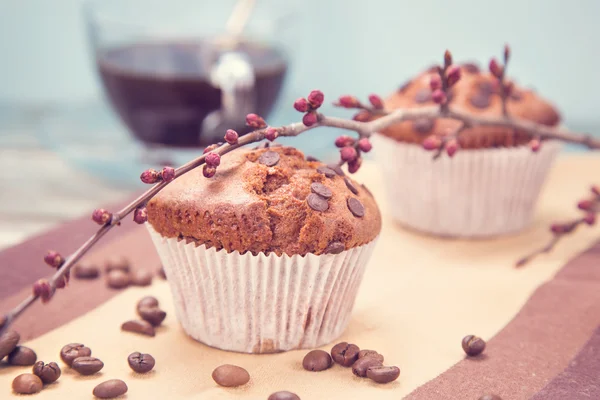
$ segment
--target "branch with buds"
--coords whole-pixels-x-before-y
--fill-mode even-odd
[[[453,109],[448,102],[448,90],[460,80],[460,68],[453,65],[451,53],[447,51],[444,56],[444,63],[431,78],[432,99],[438,106],[414,109],[385,110],[383,101],[376,95],[369,96],[369,104],[362,103],[355,96],[342,96],[333,103],[340,107],[360,110],[352,119],[346,119],[326,116],[318,111],[325,100],[322,91],[314,90],[305,98],[294,101],[294,108],[304,114],[301,122],[279,127],[269,126],[263,118],[255,114],[247,114],[245,123],[255,130],[241,136],[233,130],[226,130],[224,141],[207,147],[202,155],[178,168],[165,167],[160,171],[150,169],[143,172],[140,177],[143,183],[154,185],[124,208],[114,213],[104,209],[97,209],[92,214],[92,220],[101,226],[98,231],[69,256],[65,257],[52,250],[44,258],[45,262],[56,271],[49,279],[42,279],[34,283],[31,294],[0,319],[0,334],[33,303],[38,299],[45,303],[52,298],[56,290],[67,287],[71,269],[92,246],[131,213],[136,223],[143,224],[148,220],[145,204],[174,179],[200,166],[205,177],[210,178],[217,174],[222,156],[243,146],[265,140],[273,141],[279,137],[292,137],[321,126],[341,128],[358,134],[357,138],[345,135],[336,138],[335,144],[340,150],[340,167],[346,163],[349,173],[358,172],[362,162],[362,153],[368,152],[373,148],[369,139],[372,134],[397,123],[424,118],[447,118],[460,121],[461,125],[456,131],[441,140],[434,137],[427,138],[423,143],[424,149],[435,151],[434,157],[438,157],[445,151],[451,158],[458,150],[458,137],[466,127],[492,126],[516,129],[529,134],[537,144],[531,146],[534,151],[538,150],[542,139],[553,139],[583,145],[591,149],[600,149],[600,141],[588,135],[573,132],[560,128],[555,128],[507,116],[505,103],[503,115],[497,117],[481,116]],[[493,60],[489,64],[491,73],[497,78],[501,88],[500,94],[504,103],[512,87],[504,78],[510,52],[507,46],[504,52],[504,66]],[[553,230],[556,238],[575,229],[581,223],[593,224],[598,208],[598,192],[591,208],[594,218],[590,212],[579,222],[572,226],[567,224]],[[380,117],[372,120],[373,115]],[[525,263],[530,257],[520,263]]]

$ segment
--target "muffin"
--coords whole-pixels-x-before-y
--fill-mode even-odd
[[[198,168],[180,177],[166,187],[148,203],[148,228],[163,264],[174,299],[177,317],[186,332],[195,339],[212,347],[245,353],[267,353],[320,346],[335,340],[346,328],[363,273],[381,228],[381,216],[375,200],[367,189],[344,175],[339,167],[329,167],[317,161],[309,161],[302,152],[290,147],[278,147],[249,150],[241,149],[224,156],[215,176],[207,180]]]
[[[484,237],[504,235],[522,230],[531,222],[538,196],[551,166],[561,146],[556,141],[544,141],[539,151],[534,153],[527,145],[532,138],[526,133],[507,128],[487,126],[469,128],[462,132],[459,138],[460,151],[452,158],[444,154],[437,160],[433,160],[433,153],[423,149],[422,142],[431,135],[441,137],[459,127],[460,121],[440,118],[407,121],[393,125],[381,131],[373,138],[376,155],[386,176],[387,194],[393,206],[390,211],[394,219],[402,225],[430,234],[455,237]],[[449,90],[449,108],[483,116],[502,116],[501,99],[496,78],[470,63],[461,66],[461,79]],[[560,116],[553,106],[531,90],[516,85],[506,103],[509,115],[554,127],[560,123]],[[437,74],[436,70],[428,69],[396,91],[384,101],[386,109],[428,107],[434,106],[429,85],[431,74]]]

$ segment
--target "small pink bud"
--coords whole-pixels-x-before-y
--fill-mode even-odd
[[[596,215],[593,213],[588,213],[584,218],[584,222],[590,226],[595,224],[596,220]]]
[[[47,303],[51,298],[54,293],[54,290],[50,284],[47,279],[40,279],[34,283],[33,288],[33,293],[35,297],[40,297],[43,303]]]
[[[430,80],[430,87],[432,91],[434,91],[442,88],[442,82],[440,77],[437,73],[436,75],[431,75]]]
[[[310,106],[308,102],[305,98],[298,98],[294,103],[294,107],[297,111],[302,112],[306,112],[309,110]]]
[[[358,154],[355,148],[351,147],[347,146],[349,147],[345,147],[340,150],[341,159],[346,162],[350,162],[355,160],[358,156]]]
[[[450,51],[448,50],[446,50],[444,56],[444,61],[445,67],[447,67],[451,65],[453,61],[452,60],[452,55]]]
[[[61,289],[65,288],[69,282],[70,278],[70,271],[67,271],[62,277],[57,280],[55,284],[56,288]]]
[[[600,196],[600,187],[598,186],[592,186],[590,190],[591,190],[591,192],[597,196]]]
[[[175,177],[175,169],[172,167],[167,167],[169,166],[165,167],[164,167],[161,173],[162,180],[165,182],[169,182],[173,180]]]
[[[453,157],[458,150],[458,144],[456,140],[454,139],[450,139],[446,144],[446,151],[449,157]]]
[[[364,110],[362,110],[355,114],[352,119],[359,122],[367,122],[370,120],[371,116],[371,115],[368,111]]]
[[[432,96],[432,100],[437,104],[442,104],[446,103],[447,99],[445,92],[440,89],[438,89],[434,91],[433,92],[431,96]]]
[[[533,152],[537,152],[539,151],[541,147],[541,143],[539,139],[533,139],[529,142],[529,146],[532,151]]]
[[[447,83],[448,87],[451,87],[459,81],[461,77],[461,72],[460,67],[459,67],[455,65],[449,68],[447,72]]]
[[[505,64],[508,63],[511,54],[511,50],[508,44],[507,43],[504,47],[504,55],[503,53],[504,58],[504,62]]]
[[[220,146],[217,144],[213,144],[208,146],[203,150],[203,154],[206,154],[214,150]]]
[[[211,167],[216,167],[220,165],[220,155],[216,153],[212,152],[209,153],[205,155],[205,164]]]
[[[374,108],[380,110],[381,110],[385,107],[384,106],[383,102],[379,95],[374,94],[371,94],[370,96],[369,94],[369,101]]]
[[[249,125],[248,126],[256,129],[260,129],[266,127],[267,125],[264,119],[256,114],[252,113],[246,116],[246,125]]]
[[[560,234],[565,232],[565,226],[562,224],[556,224],[556,223],[551,225],[550,230],[555,234]]]
[[[590,211],[594,207],[594,203],[590,200],[582,200],[578,202],[578,208],[585,211]]]
[[[225,141],[230,144],[236,144],[238,140],[239,136],[237,132],[235,130],[229,129],[228,129],[224,137]]]
[[[147,210],[146,207],[138,207],[134,212],[133,220],[138,224],[142,224],[146,222],[148,218]]]
[[[441,145],[441,142],[439,138],[433,135],[431,135],[424,139],[422,144],[424,149],[430,151],[439,149]]]
[[[355,139],[349,136],[343,135],[338,137],[337,137],[335,141],[335,146],[339,148],[341,148],[354,145],[355,141]]]
[[[306,113],[303,117],[302,121],[305,126],[309,127],[316,124],[318,121],[317,113],[313,111]]]
[[[159,181],[160,179],[160,173],[157,171],[153,169],[148,169],[141,174],[140,178],[143,183],[149,184],[153,184]]]
[[[494,57],[490,61],[489,65],[489,69],[492,75],[493,75],[498,78],[500,78],[501,77],[503,72],[503,68]]]
[[[348,171],[353,174],[357,172],[360,168],[362,164],[362,158],[356,158],[355,160],[348,162]]]
[[[338,105],[345,108],[356,108],[360,107],[360,103],[356,97],[348,95],[344,95],[346,96],[341,96],[338,100]]]
[[[319,90],[314,90],[312,91],[311,91],[307,98],[308,102],[313,109],[317,109],[318,108],[323,104],[324,98],[324,93]]]
[[[268,127],[265,133],[265,138],[272,142],[273,141],[279,136],[279,133],[277,129],[272,127]]]
[[[203,173],[204,177],[208,178],[212,178],[216,173],[216,167],[208,166],[210,165],[205,164],[203,167]]]
[[[92,218],[92,220],[99,224],[99,225],[103,225],[107,223],[111,220],[112,216],[112,213],[108,212],[107,210],[103,209],[100,208],[93,211]]]
[[[368,138],[360,138],[358,142],[358,148],[363,152],[367,153],[372,149],[372,145]]]
[[[45,263],[54,268],[59,268],[64,262],[65,261],[63,257],[57,252],[53,250],[49,250],[44,257],[44,259]]]

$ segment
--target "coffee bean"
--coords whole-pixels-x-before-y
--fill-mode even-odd
[[[306,157],[306,161],[313,162],[319,162],[319,159],[316,158],[312,156],[308,155]]]
[[[55,382],[61,375],[61,370],[57,363],[53,362],[46,364],[42,361],[37,361],[33,367],[33,373],[41,379],[44,384],[49,384]]]
[[[280,157],[279,153],[272,151],[268,151],[260,155],[258,162],[269,167],[274,166],[280,161]]]
[[[266,400],[301,400],[299,396],[294,393],[287,391],[281,391],[273,393],[268,397],[268,399]]]
[[[468,62],[466,63],[464,63],[461,65],[462,67],[465,71],[466,72],[470,74],[476,74],[480,72],[480,69],[478,65],[474,63]]]
[[[146,373],[150,371],[154,368],[155,364],[155,359],[149,354],[145,354],[138,352],[134,352],[129,355],[127,360],[129,365],[132,370],[138,373]]]
[[[333,363],[332,359],[329,353],[325,351],[321,350],[311,350],[304,358],[302,364],[304,369],[309,371],[313,371],[317,372],[325,370],[331,367]]]
[[[367,368],[367,377],[377,383],[385,384],[391,382],[395,380],[399,377],[400,373],[400,369],[395,366],[375,366]]]
[[[472,96],[469,98],[470,104],[479,109],[484,109],[488,107],[491,103],[491,96],[483,93],[478,93]]]
[[[120,289],[125,288],[129,285],[130,281],[129,273],[123,271],[119,269],[115,269],[108,272],[106,281],[108,287],[115,289]]]
[[[12,383],[12,388],[15,393],[20,394],[32,394],[40,392],[42,390],[43,384],[40,378],[33,374],[28,373],[24,373],[15,377]]]
[[[360,350],[358,346],[346,342],[342,342],[335,345],[331,350],[331,354],[333,361],[345,367],[350,367],[358,358],[358,354]]]
[[[327,167],[334,171],[337,175],[341,176],[345,176],[345,174],[341,167],[337,164],[328,164]]]
[[[157,307],[140,307],[137,311],[141,318],[149,323],[154,326],[159,326],[164,320],[166,316],[166,312],[162,310]]]
[[[346,177],[345,179],[344,177],[344,181],[346,185],[346,186],[353,194],[358,195],[358,190],[354,185],[350,179]]]
[[[82,263],[74,266],[74,274],[75,278],[80,279],[94,279],[98,277],[100,273],[99,268],[95,265],[87,263]]]
[[[93,390],[93,395],[99,398],[103,399],[107,399],[114,398],[120,396],[124,394],[128,391],[128,387],[124,381],[117,379],[112,379],[99,384]]]
[[[79,357],[87,357],[91,356],[91,349],[90,349],[82,344],[76,343],[72,343],[67,345],[66,345],[61,349],[60,353],[60,357],[65,364],[71,366],[74,360]]]
[[[317,194],[312,193],[307,196],[307,203],[311,209],[312,209],[319,212],[323,212],[327,210],[329,206],[328,201]]]
[[[345,246],[343,243],[339,242],[335,241],[337,242],[332,242],[325,248],[324,253],[325,254],[338,254],[344,251],[345,250]]]
[[[79,357],[74,360],[72,364],[72,368],[80,374],[83,375],[90,375],[94,374],[98,372],[103,368],[104,364],[102,361],[94,357]]]
[[[381,366],[383,365],[379,359],[372,357],[364,357],[357,360],[352,366],[352,371],[356,376],[363,377],[367,377],[367,370],[372,367]]]
[[[492,394],[486,394],[482,396],[477,400],[502,400],[500,396]]]
[[[122,324],[121,330],[129,332],[137,333],[153,337],[155,336],[155,330],[153,326],[149,322],[142,320],[131,320]]]
[[[313,182],[311,185],[311,190],[316,194],[326,199],[327,199],[331,198],[333,193],[332,193],[331,189],[330,189],[324,185],[318,182]]]
[[[124,272],[129,272],[130,270],[130,263],[128,259],[124,257],[115,257],[108,259],[105,264],[105,268],[106,272],[108,272],[114,270],[120,270]]]
[[[476,356],[482,353],[486,346],[486,342],[479,337],[472,335],[468,335],[463,338],[462,343],[462,347],[465,352],[468,356]]]
[[[332,169],[326,166],[321,166],[317,168],[317,172],[318,172],[325,175],[326,177],[331,178],[335,177],[337,175],[335,171]]]
[[[148,286],[152,283],[153,275],[149,270],[141,269],[133,271],[130,275],[130,284],[137,286]]]
[[[425,103],[431,100],[431,96],[432,92],[429,88],[422,88],[417,91],[417,92],[415,96],[415,102],[419,104]]]
[[[383,363],[384,359],[384,356],[373,350],[368,350],[364,349],[366,350],[360,350],[359,355],[358,353],[358,358],[371,357],[378,359],[379,361]]]
[[[161,278],[166,280],[166,275],[164,269],[165,268],[161,266],[158,271],[158,276]]]
[[[17,346],[8,356],[8,360],[9,364],[17,366],[27,366],[34,365],[37,359],[36,353],[31,349],[27,347],[23,346]]]
[[[137,309],[139,309],[143,307],[156,307],[160,306],[158,301],[155,297],[151,296],[147,296],[143,298],[137,303]]]
[[[347,205],[352,214],[356,217],[363,217],[365,214],[365,210],[363,205],[358,199],[350,197],[347,201]]]
[[[248,371],[241,367],[229,364],[225,364],[218,367],[212,372],[212,378],[218,385],[226,387],[235,387],[243,385],[249,382],[250,378]]]
[[[20,339],[20,335],[16,331],[8,330],[0,336],[0,360],[12,352],[17,346]]]
[[[422,134],[427,134],[431,132],[435,124],[435,120],[430,118],[421,118],[417,119],[412,122],[413,126],[413,128],[417,133]]]

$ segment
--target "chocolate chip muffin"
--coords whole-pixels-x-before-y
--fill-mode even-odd
[[[291,147],[274,146],[269,148],[235,151],[223,156],[215,176],[207,180],[198,168],[173,181],[148,203],[148,227],[163,263],[173,293],[179,320],[189,335],[208,345],[234,351],[259,353],[318,347],[335,339],[345,329],[365,266],[381,228],[381,216],[376,202],[366,187],[351,179],[338,167],[307,159],[301,151]]]

